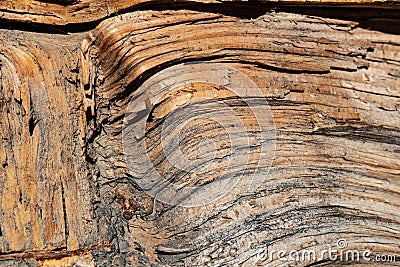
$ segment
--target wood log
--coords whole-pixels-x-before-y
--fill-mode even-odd
[[[212,3],[223,9],[228,5],[233,2],[237,3],[239,1],[225,0],[221,1],[213,0],[181,0],[177,1],[141,0],[112,0],[114,1],[102,0],[98,1],[92,0],[3,0],[0,4],[0,17],[14,21],[33,22],[38,23],[58,25],[79,24],[97,21],[113,15],[124,13],[128,10],[148,7],[153,8],[158,8],[173,7],[177,4],[182,3],[187,5],[194,4],[194,7]],[[255,3],[261,2],[265,4],[274,6],[278,2],[278,6],[285,5],[304,5],[313,6],[317,5],[330,6],[363,7],[393,9],[398,9],[400,6],[398,0],[262,0]],[[246,3],[247,1],[240,0]]]
[[[102,10],[107,6],[104,2],[84,1],[28,1],[14,2],[6,1],[1,4],[7,28],[0,31],[2,42],[0,46],[1,159],[0,180],[0,266],[279,266],[400,265],[400,218],[399,213],[400,175],[400,41],[397,10],[359,9],[365,13],[334,7],[293,8],[283,5],[276,11],[263,2],[256,5],[265,14],[252,16],[251,5],[222,3],[234,9],[194,10],[192,3],[172,10],[128,10],[139,3],[112,1],[113,13],[126,13],[110,18]],[[83,23],[102,19],[98,25],[74,26],[48,26],[52,24]],[[28,23],[42,22],[40,33],[27,29]],[[395,2],[380,2],[375,7],[398,7]],[[243,8],[242,16],[232,10],[239,7]],[[336,250],[334,257],[328,253],[328,249]]]

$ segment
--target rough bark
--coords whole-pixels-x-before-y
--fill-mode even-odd
[[[282,249],[286,251],[312,249],[318,253],[342,239],[347,240],[347,250],[371,250],[374,255],[396,255],[398,261],[385,264],[399,266],[400,213],[400,131],[400,42],[397,11],[364,10],[362,14],[338,13],[337,9],[314,9],[308,12],[267,11],[259,4],[265,15],[241,18],[221,9],[214,12],[188,10],[136,11],[106,19],[92,29],[68,34],[54,34],[12,30],[13,24],[0,32],[1,116],[1,161],[0,266],[208,266],[312,266],[363,264],[367,262],[322,259],[286,263],[276,259],[260,260],[260,252]],[[154,184],[145,184],[140,179],[145,155],[154,165],[154,171],[184,191],[191,186],[225,190],[214,181],[235,181],[237,173],[242,175],[233,188],[216,200],[198,207],[186,207],[175,199],[169,201],[150,191]],[[64,12],[86,3],[61,1],[46,6],[40,14],[33,10],[43,2],[31,2],[28,10],[5,1],[4,18],[58,24],[97,20],[107,17],[88,2],[88,8]],[[233,69],[246,76],[260,89],[261,95],[231,93]],[[177,71],[168,75],[162,87],[142,87],[172,68],[194,68],[203,80],[197,81]],[[185,165],[183,158],[171,159],[176,151],[163,151],[161,139],[175,136],[180,138],[179,148],[190,161]],[[273,128],[267,138],[259,131],[259,121],[254,113],[259,108],[271,115]],[[131,132],[145,122],[147,154],[141,155],[134,146],[139,142]],[[198,190],[178,197],[183,202],[192,197],[201,202],[210,197],[211,192]],[[41,13],[54,13],[53,7],[63,11],[63,17],[51,19]],[[114,12],[134,6],[130,3],[115,2]],[[218,122],[242,121],[241,127],[225,127]],[[212,85],[210,74],[228,82]],[[262,150],[264,143],[271,143],[274,153]],[[16,13],[21,11],[35,13],[23,19]],[[222,105],[233,110],[230,114],[218,112]],[[261,182],[249,190],[249,183],[255,177]],[[170,122],[175,129],[163,130],[165,122]],[[190,83],[178,84],[179,79],[187,79]],[[209,68],[194,62],[208,62]],[[251,144],[242,138],[252,136]],[[210,137],[214,143],[203,142]],[[224,73],[223,63],[229,71]],[[187,168],[196,172],[181,171]]]

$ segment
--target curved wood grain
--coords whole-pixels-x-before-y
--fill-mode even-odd
[[[391,24],[391,31],[379,31],[350,16],[347,20],[329,18],[321,8],[322,16],[272,11],[253,19],[196,11],[138,11],[105,19],[96,28],[71,34],[36,33],[12,29],[0,31],[0,106],[1,110],[0,191],[0,266],[245,266],[298,266],[381,265],[385,263],[331,260],[324,253],[321,258],[287,263],[275,258],[265,258],[265,252],[313,249],[319,256],[326,247],[337,248],[339,239],[346,240],[346,250],[372,251],[374,255],[394,255],[398,261],[386,262],[387,266],[398,266],[400,229],[399,203],[400,135],[400,68],[400,36]],[[79,2],[56,0],[24,2],[33,11],[26,16],[23,2],[2,1],[7,11],[2,18],[60,24],[88,21],[104,18],[105,2]],[[188,207],[177,201],[162,201],[140,182],[141,164],[129,165],[140,161],[147,155],[156,171],[169,182],[184,189],[201,185],[211,185],[228,192],[211,202],[209,192],[195,191],[199,206]],[[263,138],[254,112],[267,104],[273,118],[275,138]],[[234,70],[243,74],[236,82],[252,80],[261,94],[236,94],[231,89]],[[131,127],[141,126],[144,121],[146,155],[141,154],[127,141],[143,140],[129,135]],[[199,61],[205,64],[196,73],[173,71],[160,87],[144,87],[166,72],[183,66],[194,69]],[[161,142],[163,138],[179,137],[183,158],[173,149],[165,152]],[[232,189],[214,184],[226,169],[225,181],[234,181],[238,172],[243,177]],[[273,141],[275,146],[272,163],[259,147]],[[179,84],[175,81],[208,74],[203,80]],[[254,171],[261,184],[248,190]],[[112,12],[124,10],[128,2],[120,2]],[[37,16],[38,7],[53,18]],[[221,107],[227,107],[234,112],[221,114]],[[378,16],[371,19],[373,25],[383,19]],[[184,168],[197,171],[188,175]],[[163,133],[164,122],[170,127]]]
[[[278,265],[282,262],[276,259],[257,260],[257,255],[264,249],[273,250],[312,249],[319,253],[330,244],[334,248],[338,239],[345,239],[348,244],[347,249],[370,250],[377,254],[391,254],[399,256],[398,240],[400,236],[399,207],[399,105],[399,36],[375,32],[359,28],[355,22],[281,13],[269,13],[253,21],[213,14],[185,11],[165,11],[161,12],[138,12],[102,22],[83,46],[84,57],[93,68],[98,70],[97,75],[84,79],[88,81],[95,79],[97,114],[97,122],[102,129],[94,139],[93,151],[98,153],[96,159],[104,195],[118,193],[121,200],[112,204],[113,210],[120,209],[121,214],[132,206],[118,203],[134,202],[133,215],[121,220],[115,228],[122,227],[119,237],[129,255],[129,247],[140,246],[139,254],[151,261],[170,266],[204,266],[226,264],[230,266]],[[162,122],[170,115],[181,123],[189,122],[187,130],[177,135],[184,140],[191,140],[196,143],[196,136],[210,136],[207,124],[187,121],[186,114],[170,107],[183,105],[186,101],[182,94],[214,89],[208,85],[190,84],[178,91],[175,105],[174,100],[154,102],[151,97],[136,95],[142,82],[175,65],[200,60],[215,64],[224,63],[234,67],[246,74],[260,87],[270,106],[276,126],[276,149],[273,164],[261,187],[248,193],[242,182],[220,199],[200,208],[188,208],[156,202],[145,192],[138,189],[137,174],[131,172],[122,144],[123,118],[131,105],[143,110],[152,109],[147,130],[148,144],[159,143]],[[161,149],[156,147],[148,152],[159,171],[170,170],[163,175],[177,179],[175,183],[186,186],[200,180],[213,179],[209,172],[200,172],[195,181],[176,170],[168,169]],[[326,255],[320,259],[306,262],[292,262],[293,266],[321,265],[328,260]],[[229,144],[227,137],[217,130],[210,135],[217,144]],[[129,118],[135,128],[140,112],[136,111]],[[208,102],[196,102],[199,110],[207,108]],[[215,100],[226,101],[218,93],[212,93]],[[254,123],[242,105],[243,116]],[[139,256],[133,256],[124,262],[129,265]],[[250,150],[250,156],[261,156],[257,150]],[[249,170],[249,165],[240,165],[241,171]],[[184,149],[189,156],[197,151]],[[134,160],[143,155],[135,153]],[[225,167],[223,163],[213,170]]]

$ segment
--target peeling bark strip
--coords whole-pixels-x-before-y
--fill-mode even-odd
[[[2,140],[0,154],[0,266],[288,266],[331,266],[362,263],[377,266],[384,262],[331,259],[321,251],[345,244],[343,251],[372,251],[372,256],[389,255],[397,257],[397,262],[385,262],[388,266],[400,266],[400,59],[400,35],[368,30],[356,21],[281,12],[269,12],[255,19],[246,19],[214,13],[181,10],[177,11],[136,11],[105,20],[92,30],[67,36],[4,30],[0,30],[0,134]],[[219,199],[201,207],[188,208],[178,204],[158,201],[139,182],[129,166],[129,160],[140,160],[142,155],[129,154],[128,161],[122,139],[127,119],[133,128],[141,120],[146,120],[146,147],[157,171],[174,184],[183,188],[214,182],[225,169],[246,175],[253,169],[270,171],[260,174],[266,177],[257,189],[249,191],[245,179]],[[43,1],[3,1],[3,18],[57,24],[91,21],[105,17],[107,5],[101,1]],[[241,98],[229,91],[230,84],[212,84],[204,80],[185,84],[166,83],[160,90],[141,90],[142,86],[168,69],[199,61],[209,63],[211,68],[204,70],[221,77],[215,66],[222,64],[238,70],[251,79],[260,89],[263,97],[245,96]],[[276,148],[271,168],[258,160],[264,158],[257,145],[235,152],[249,157],[249,164],[229,165],[227,160],[233,143],[229,137],[243,137],[246,131],[257,140],[256,119],[250,108],[260,107],[267,100],[274,120]],[[199,169],[192,177],[176,168],[183,160],[171,161],[161,145],[162,125],[166,120],[187,126],[179,133],[173,130],[167,137],[181,137],[180,148],[188,159],[195,158],[187,167]],[[268,253],[281,250],[286,252],[312,250],[317,254],[315,259],[286,263]],[[210,119],[243,120],[244,128],[225,128]],[[134,6],[136,2],[114,0],[112,13]],[[231,107],[234,113],[221,117],[213,100]],[[181,108],[187,107],[207,117],[196,121]],[[212,144],[202,142],[209,137],[215,142],[217,161],[211,156]],[[176,81],[184,76],[176,73]],[[207,198],[207,192],[198,195]],[[136,114],[129,106],[137,108]]]

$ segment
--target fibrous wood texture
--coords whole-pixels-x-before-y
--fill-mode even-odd
[[[112,0],[114,1],[102,0],[98,1],[92,0],[3,0],[0,4],[0,17],[12,20],[33,22],[49,24],[62,25],[74,23],[80,23],[96,21],[129,9],[135,9],[145,5],[152,6],[167,5],[172,5],[178,3],[199,4],[197,5],[215,3],[220,4],[233,2],[229,0],[220,1],[214,0],[182,0],[176,1],[132,0]],[[284,4],[324,5],[329,6],[359,6],[389,8],[398,8],[400,3],[396,0],[261,0],[260,2],[267,4],[275,3]]]
[[[177,10],[131,12],[104,20],[93,29],[68,35],[1,30],[1,163],[1,247],[0,264],[10,266],[288,266],[365,264],[399,266],[400,213],[400,133],[400,38],[394,28],[380,22],[398,23],[395,12],[380,20],[377,11],[363,10],[362,23],[342,10],[341,19],[323,15],[324,9],[315,11],[319,16],[270,10],[254,18],[242,18],[219,11],[212,13],[183,9]],[[371,251],[373,256],[386,255],[397,257],[396,262],[332,259],[321,253],[327,246],[338,247],[338,239],[346,243],[344,250]],[[307,249],[316,251],[316,259],[289,262],[264,256],[267,250],[301,251]],[[162,192],[153,176],[159,175],[179,190]],[[257,94],[250,90],[232,92],[232,87],[241,85],[258,88]],[[64,21],[49,20],[45,22],[60,24],[75,22],[64,16]],[[260,131],[262,118],[266,118],[267,136]],[[85,22],[105,17],[100,13],[94,13]],[[373,29],[364,28],[365,21],[376,21]],[[145,160],[150,160],[152,171],[146,170]],[[248,187],[255,178],[258,186]],[[136,136],[139,127],[144,135]],[[138,149],[138,143],[145,148],[144,152]],[[214,191],[225,191],[220,196]],[[31,6],[42,4],[32,1]]]
[[[79,135],[79,129],[83,129],[81,117],[82,98],[77,90],[77,83],[79,68],[79,58],[74,55],[78,50],[75,42],[79,42],[82,38],[58,36],[56,41],[46,35],[40,35],[2,31],[1,62],[1,108],[2,142],[1,159],[2,163],[1,180],[1,205],[2,209],[1,224],[1,253],[20,253],[26,251],[45,251],[66,249],[77,250],[84,244],[88,245],[97,239],[93,230],[93,211],[91,205],[90,186],[87,178],[89,171],[84,168],[85,162],[82,151],[83,143]]]

